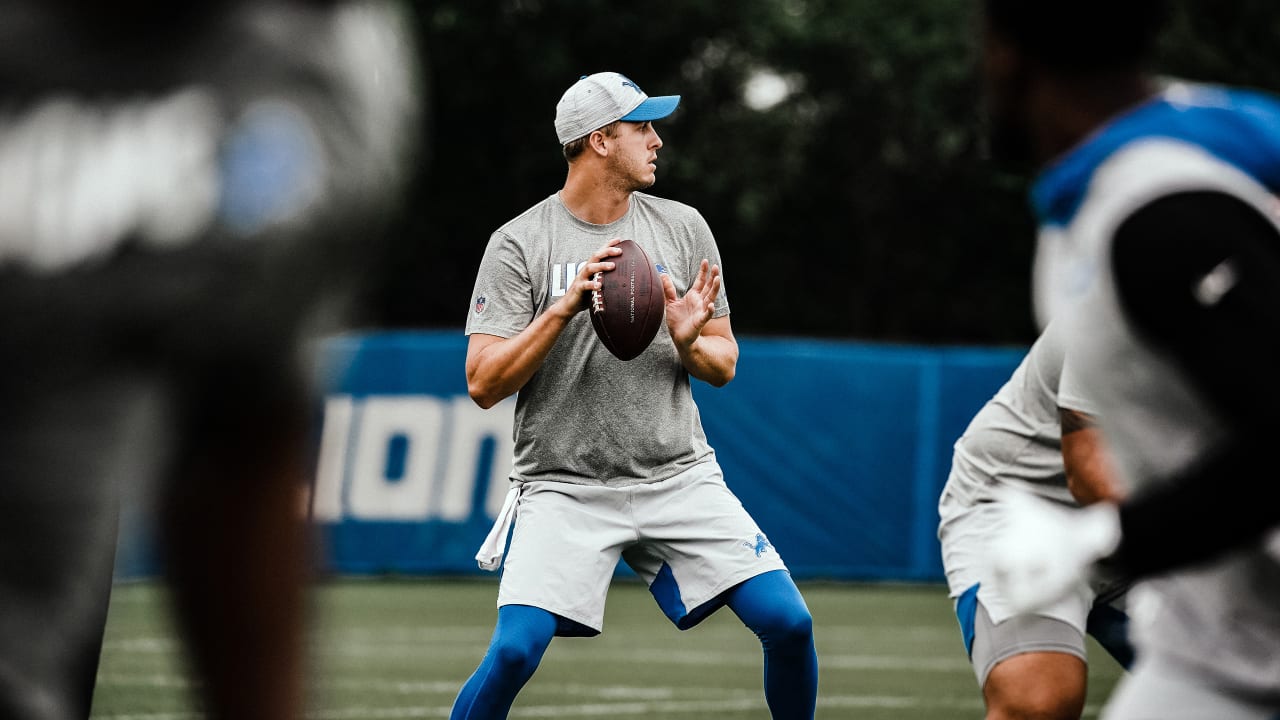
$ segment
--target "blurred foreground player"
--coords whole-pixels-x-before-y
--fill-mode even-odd
[[[607,590],[620,556],[647,582],[659,606],[679,629],[689,629],[726,604],[762,640],[766,700],[774,718],[810,720],[816,707],[817,667],[810,613],[777,552],[728,487],[702,429],[690,385],[692,376],[718,387],[733,379],[738,353],[721,284],[718,249],[707,223],[694,208],[640,192],[654,184],[660,139],[652,123],[674,112],[680,96],[649,97],[626,77],[610,71],[581,78],[560,99],[554,124],[569,167],[564,187],[493,233],[482,260],[466,331],[470,336],[465,369],[472,398],[486,408],[517,392],[515,416],[516,455],[507,509],[517,514],[499,591],[497,626],[487,653],[454,702],[453,720],[503,719],[555,636],[593,636],[601,632]],[[634,239],[662,269],[666,324],[640,356],[625,362],[614,357],[597,338],[586,314],[597,272],[612,271],[617,239]],[[480,560],[491,569],[499,563],[506,532],[498,531]]]
[[[1086,380],[1122,480],[1132,490],[1125,501],[1068,512],[1017,494],[1005,536],[992,546],[994,568],[1014,605],[1028,609],[1056,599],[1101,560],[1124,574],[1146,578],[1129,595],[1138,662],[1103,712],[1107,720],[1272,720],[1280,715],[1280,541],[1280,488],[1271,469],[1280,395],[1280,243],[1276,194],[1280,187],[1280,102],[1255,92],[1175,83],[1159,88],[1142,69],[1165,8],[1155,0],[1081,0],[1026,3],[1021,0],[986,0],[985,76],[999,148],[1018,151],[1040,170],[1031,194],[1040,223],[1037,298],[1044,315],[1066,323],[1075,371]]]
[[[1081,578],[1063,598],[1034,612],[1018,612],[1009,606],[999,580],[988,571],[986,555],[991,538],[999,532],[1006,514],[999,489],[1013,486],[1065,507],[1119,499],[1104,441],[1092,417],[1095,406],[1069,365],[1070,352],[1060,323],[1051,323],[1037,340],[1011,377],[975,416],[956,444],[951,472],[939,503],[939,532],[946,575],[967,650],[983,694],[988,720],[1035,718],[1043,720],[1079,720],[1084,707],[1087,685],[1086,631],[1095,637],[1120,663],[1127,666],[1133,657],[1127,639],[1127,616],[1122,608],[1125,584],[1109,578]]]
[[[159,539],[204,712],[214,718],[291,718],[301,716],[304,588],[309,563],[304,500],[309,403],[302,341],[333,326],[362,247],[377,238],[375,225],[395,201],[418,107],[412,75],[415,60],[397,9],[378,2],[287,1],[178,3],[138,0],[102,4],[0,1],[0,333],[0,398],[0,718],[58,720],[88,717],[110,590],[119,498],[124,483],[155,484],[161,508]]]

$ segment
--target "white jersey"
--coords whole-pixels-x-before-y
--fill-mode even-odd
[[[1052,300],[1053,322],[1067,327],[1076,371],[1088,378],[1100,421],[1120,472],[1137,490],[1183,472],[1223,441],[1223,424],[1175,362],[1145,341],[1128,322],[1118,300],[1110,262],[1113,233],[1130,214],[1155,199],[1181,191],[1206,190],[1228,193],[1271,215],[1276,207],[1273,191],[1258,181],[1260,166],[1280,145],[1273,119],[1280,109],[1254,96],[1180,86],[1105,127],[1046,171],[1032,191],[1042,223],[1041,243],[1057,247],[1040,254],[1059,258],[1058,267],[1041,268],[1037,297]],[[1130,595],[1139,658],[1146,652],[1186,668],[1230,692],[1280,699],[1280,562],[1260,544],[1209,564],[1147,580]],[[1257,138],[1240,146],[1239,137]]]
[[[1067,349],[1063,330],[1057,323],[1051,323],[1033,345],[1010,378],[974,417],[954,446],[953,470],[947,486],[971,499],[989,498],[992,487],[1000,485],[1014,485],[1056,502],[1074,503],[1067,487],[1062,455],[1059,408],[1092,414],[1096,412],[1067,363]]]

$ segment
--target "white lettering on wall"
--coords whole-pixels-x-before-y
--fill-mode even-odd
[[[429,396],[369,397],[364,401],[360,429],[352,448],[352,478],[359,481],[351,484],[348,494],[348,509],[352,517],[358,519],[423,520],[430,515],[429,501],[432,477],[432,463],[439,453],[440,429],[443,425],[442,400]],[[391,459],[392,442],[398,438],[407,440],[400,477],[387,477],[386,469]]]
[[[488,482],[484,497],[484,508],[487,516],[495,518],[500,510],[509,486],[509,481],[515,449],[512,428],[514,417],[514,399],[488,410],[482,409],[467,398],[460,398],[463,402],[454,402],[450,438],[444,456],[445,462],[439,511],[441,519],[457,521],[465,520],[471,512],[475,482]],[[476,478],[484,459],[481,454],[487,438],[493,438],[490,470],[488,478]]]
[[[347,461],[349,441],[353,425],[354,402],[351,396],[340,395],[326,397],[323,426],[317,464],[312,511],[315,518],[322,521],[334,521],[342,517],[342,495],[344,480],[347,473]]]
[[[466,395],[447,398],[424,395],[354,397],[339,394],[326,400],[313,503],[314,518],[321,522],[337,522],[343,519],[397,521],[445,520],[463,522],[473,513],[478,484],[482,485],[483,512],[490,517],[496,516],[508,487],[514,448],[512,437],[515,399],[509,399],[489,410],[480,410]],[[479,472],[487,466],[485,477]]]

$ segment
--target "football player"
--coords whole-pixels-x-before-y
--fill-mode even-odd
[[[1074,370],[1086,379],[1122,482],[1130,491],[1118,505],[1104,502],[1071,513],[1016,495],[1004,535],[992,546],[994,570],[1014,607],[1032,609],[1061,596],[1101,561],[1128,576],[1145,578],[1129,594],[1137,661],[1104,712],[1106,720],[1183,719],[1272,720],[1280,713],[1280,545],[1271,535],[1280,520],[1280,487],[1268,469],[1279,393],[1274,370],[1280,363],[1280,239],[1275,197],[1280,188],[1280,102],[1260,92],[1153,79],[1145,64],[1166,9],[1160,0],[985,1],[984,77],[999,149],[1013,150],[1038,171],[1031,200],[1040,223],[1037,298],[1043,314],[1065,324]]]
[[[379,222],[395,205],[419,110],[413,75],[417,62],[401,11],[382,1],[296,0],[89,3],[37,0],[0,0],[0,346],[4,348],[0,398],[0,717],[21,720],[88,718],[110,592],[120,497],[156,480],[160,549],[204,712],[211,718],[275,720],[300,717],[303,709],[303,616],[308,563],[305,499],[310,402],[303,342],[340,324],[352,267],[376,245]]]
[[[484,408],[516,393],[514,486],[507,506],[517,514],[499,591],[497,625],[489,650],[456,699],[451,718],[473,720],[505,718],[518,691],[532,675],[554,636],[592,636],[601,632],[607,588],[621,557],[647,582],[656,601],[676,627],[687,630],[726,604],[760,637],[764,650],[766,700],[774,718],[812,719],[816,704],[817,666],[810,613],[777,552],[728,487],[703,432],[690,387],[692,377],[719,387],[733,379],[738,355],[721,280],[718,249],[706,221],[690,206],[641,192],[655,183],[661,139],[652,123],[674,112],[680,96],[649,97],[632,81],[616,72],[586,75],[567,90],[557,106],[555,129],[569,167],[564,187],[493,233],[482,260],[466,329],[470,336],[465,368],[471,396]],[[617,238],[634,239],[664,269],[665,324],[641,355],[625,363],[613,356],[597,338],[585,313],[599,273],[613,270]],[[495,568],[506,535],[500,518],[481,563]]]
[[[1117,579],[1080,579],[1066,596],[1029,614],[1010,607],[999,580],[990,573],[985,561],[988,543],[1007,517],[1000,488],[1015,487],[1065,507],[1119,498],[1104,441],[1092,417],[1096,406],[1073,372],[1061,324],[1051,323],[1035,342],[1010,378],[976,415],[955,445],[952,469],[939,503],[942,559],[967,650],[981,688],[989,719],[1040,718],[1047,720],[1079,720],[1086,700],[1087,672],[1085,632],[1092,634],[1121,664],[1129,664],[1133,655],[1127,641],[1127,617],[1121,606],[1125,585]]]

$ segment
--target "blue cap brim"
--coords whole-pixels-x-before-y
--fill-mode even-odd
[[[620,118],[621,121],[630,122],[643,122],[661,119],[666,117],[675,111],[682,96],[678,95],[649,97],[628,114]]]

